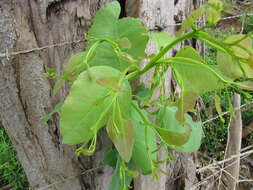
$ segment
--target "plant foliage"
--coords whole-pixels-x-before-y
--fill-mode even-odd
[[[113,142],[113,147],[109,147],[105,153],[104,162],[115,169],[110,189],[124,190],[128,188],[132,179],[140,173],[157,176],[156,172],[160,171],[159,166],[163,161],[159,160],[157,153],[161,148],[169,148],[181,152],[196,152],[200,146],[202,135],[201,121],[193,121],[189,113],[194,111],[196,101],[200,95],[210,92],[215,92],[233,86],[252,91],[252,83],[248,79],[253,77],[253,52],[251,38],[249,34],[234,35],[223,41],[214,38],[203,30],[211,26],[219,20],[223,4],[217,0],[210,0],[207,4],[194,11],[183,23],[181,29],[177,32],[177,36],[171,36],[165,33],[149,33],[138,18],[125,18],[119,19],[120,7],[118,2],[108,3],[106,8],[101,9],[94,18],[92,26],[88,32],[88,40],[86,50],[73,56],[66,65],[62,77],[51,73],[47,74],[59,79],[53,90],[55,94],[65,80],[73,83],[67,97],[60,109],[60,131],[63,138],[63,143],[71,145],[82,144],[75,152],[79,154],[91,155],[95,150],[99,130],[105,127],[109,138]],[[181,48],[174,57],[165,58],[166,53],[180,42],[193,38],[203,41],[218,50],[218,65],[208,65],[194,48],[188,46]],[[181,89],[180,97],[166,97],[165,72],[171,66],[175,78]],[[130,81],[141,76],[152,68],[154,68],[153,78],[150,90],[140,85],[141,90],[136,94],[132,94]],[[150,38],[154,40],[157,46],[157,54],[150,56],[145,55],[145,49]],[[162,93],[157,99],[151,102],[155,89],[160,89]],[[196,25],[199,19],[204,16],[208,23],[201,26]],[[144,68],[139,67],[142,58],[150,59]],[[215,97],[218,113],[220,113],[220,101],[217,93]],[[245,78],[244,82],[238,82],[238,78]],[[153,108],[154,112],[150,112],[149,108]],[[155,123],[149,119],[154,117]]]

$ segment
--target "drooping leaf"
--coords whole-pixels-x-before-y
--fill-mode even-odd
[[[239,82],[237,83],[240,88],[246,90],[253,90],[253,81],[245,81],[243,82]]]
[[[129,111],[131,100],[131,89],[129,83],[124,80],[119,87],[123,90],[120,93],[112,89],[98,84],[96,79],[107,78],[119,78],[121,74],[119,70],[106,66],[91,67],[88,71],[81,73],[73,84],[70,90],[69,94],[64,103],[61,110],[60,131],[63,138],[63,144],[72,144],[87,143],[94,135],[99,129],[107,123],[108,119],[108,115],[116,95],[119,102],[119,105],[124,112],[121,114],[127,117]],[[88,77],[92,74],[92,78]]]
[[[157,153],[153,151],[157,150],[157,145],[155,132],[148,126],[147,126],[140,115],[133,106],[131,112],[131,119],[133,123],[134,129],[134,136],[135,140],[133,149],[132,160],[136,166],[140,169],[143,174],[148,174],[152,173],[154,167],[152,162],[157,160]],[[139,109],[138,111],[142,113],[142,115],[148,119],[145,111],[144,111],[139,108],[138,107],[137,103],[134,102],[135,106]]]
[[[183,48],[176,54],[176,59],[172,61],[173,63],[172,67],[176,75],[176,77],[180,86],[184,92],[188,92],[192,93],[201,94],[223,88],[225,87],[225,82],[223,81],[227,81],[230,80],[226,77],[225,77],[220,73],[215,65],[207,65],[201,58],[195,49],[191,47],[187,46]]]
[[[239,35],[233,35],[227,38],[224,42],[224,43],[228,44],[232,44],[231,47],[232,52],[234,53],[235,57],[232,57],[231,55],[218,51],[217,55],[217,59],[218,65],[222,73],[227,76],[233,79],[244,77],[253,78],[253,62],[251,59],[253,52],[251,39],[249,37],[245,38],[245,35],[241,34],[237,34]],[[244,59],[242,60],[239,59]]]
[[[222,115],[221,103],[220,102],[220,98],[215,92],[214,97],[215,107],[220,118],[223,123],[225,122],[225,121]]]
[[[194,108],[197,100],[198,99],[198,95],[196,93],[188,92],[183,92],[185,93],[181,93],[181,97],[172,105],[175,106],[178,108],[177,114],[176,112],[176,117],[179,122],[183,123],[185,120],[185,113],[192,111],[193,111]]]
[[[145,51],[146,45],[148,41],[148,37],[146,28],[144,27],[139,19],[129,18],[118,19],[120,8],[115,1],[113,5],[106,8],[99,10],[93,20],[93,24],[88,33],[88,41],[89,39],[88,48],[98,39],[106,38],[115,42],[122,42],[118,45],[122,46],[123,43],[123,52],[127,53],[127,54],[132,56],[134,60],[140,60],[140,56],[146,56]],[[90,60],[89,64],[94,66],[95,65],[108,65],[112,67],[116,68],[122,71],[133,63],[129,60],[123,59],[116,54],[110,44],[103,42],[96,50],[96,55]]]
[[[178,120],[177,120],[175,116],[177,111],[177,107],[162,107],[159,112],[157,117],[158,131],[161,137],[167,144],[167,145],[176,150],[182,152],[193,152],[197,151],[200,145],[202,136],[202,132],[201,123],[199,122],[193,122],[191,118],[188,114],[185,114],[185,120],[184,124],[180,124]]]
[[[108,135],[113,142],[122,159],[126,162],[127,162],[131,159],[134,141],[133,130],[132,122],[129,120],[125,120],[123,117],[122,112],[120,108],[118,100],[114,102],[112,114],[107,124],[107,131]]]

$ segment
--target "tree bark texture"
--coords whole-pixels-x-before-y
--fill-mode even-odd
[[[63,87],[57,97],[51,97],[51,89],[55,82],[44,77],[45,68],[56,68],[58,72],[62,71],[63,66],[73,54],[83,49],[83,43],[69,43],[59,46],[46,48],[40,51],[32,51],[14,56],[8,56],[0,59],[0,118],[17,151],[18,156],[28,178],[31,189],[48,190],[82,190],[86,189],[95,190],[102,190],[107,189],[112,172],[110,168],[100,166],[104,147],[109,142],[102,133],[97,150],[93,157],[76,157],[73,150],[77,147],[62,145],[58,129],[59,119],[57,114],[46,124],[41,123],[42,117],[52,109],[58,101],[64,101],[68,88],[68,83]],[[53,44],[83,40],[86,32],[96,11],[107,2],[112,0],[0,0],[0,52],[5,53],[41,47]],[[183,19],[196,5],[197,1],[177,0],[144,0],[139,2],[139,15],[143,21],[150,29],[158,25],[174,23]],[[162,190],[187,189],[188,183],[191,184],[195,178],[194,165],[190,155],[174,153],[176,161],[163,166],[171,175],[170,177],[162,177],[160,182],[147,183],[147,177],[141,179],[139,189],[146,189],[147,184],[151,185],[152,189]],[[174,34],[176,27],[170,27],[164,31]],[[168,86],[171,91],[171,73],[168,71]],[[151,45],[147,52],[152,52],[153,47]],[[143,80],[147,80],[151,76],[147,75]],[[179,176],[183,174],[183,179]]]

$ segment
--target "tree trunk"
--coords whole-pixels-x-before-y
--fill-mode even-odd
[[[112,171],[109,167],[100,167],[104,145],[110,142],[102,135],[95,155],[91,157],[81,157],[77,158],[74,154],[75,147],[66,146],[61,144],[58,127],[59,120],[58,115],[54,115],[52,119],[46,124],[41,124],[41,118],[54,107],[57,102],[64,100],[69,85],[64,86],[56,98],[51,96],[51,89],[55,81],[42,77],[46,67],[56,68],[58,72],[62,71],[63,66],[73,54],[83,49],[83,44],[74,41],[84,40],[84,35],[91,23],[96,10],[110,0],[0,0],[0,50],[2,54],[41,47],[54,44],[58,45],[50,46],[42,50],[35,49],[26,53],[22,52],[15,56],[0,57],[0,118],[17,151],[19,158],[28,178],[31,189],[60,190],[74,190],[89,189],[94,190],[107,189]],[[144,0],[140,5],[140,17],[149,28],[153,28],[158,25],[175,23],[175,18],[179,21],[195,7],[197,1],[177,0]],[[163,166],[172,176],[168,177],[162,177],[161,182],[152,182],[152,186],[159,183],[158,190],[171,189],[185,189],[194,181],[195,175],[193,162],[190,155],[174,153],[176,161]],[[165,31],[173,34],[176,27],[168,27]],[[139,180],[142,190],[147,180],[143,179]],[[171,85],[171,73],[168,71],[168,85]],[[151,52],[152,47],[147,51]]]

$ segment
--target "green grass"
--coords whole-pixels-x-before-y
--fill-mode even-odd
[[[13,148],[10,140],[5,132],[4,128],[3,127],[0,122],[0,187],[7,186],[5,185],[10,185],[11,189],[14,190],[24,190],[26,189],[28,184],[27,181],[25,173],[24,173],[20,164],[17,157],[15,149]]]

